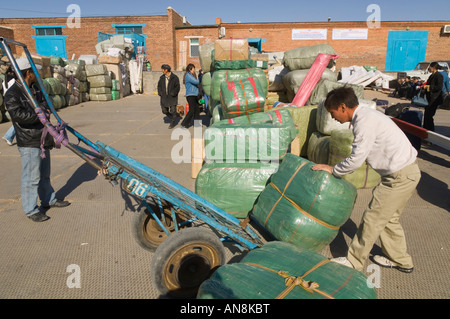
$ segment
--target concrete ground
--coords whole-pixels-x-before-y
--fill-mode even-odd
[[[130,225],[137,203],[123,192],[119,186],[114,187],[81,159],[66,148],[52,150],[52,183],[59,197],[70,201],[71,205],[65,208],[52,208],[47,213],[52,219],[42,223],[34,223],[24,216],[20,200],[20,182],[21,162],[16,146],[11,147],[2,141],[0,145],[0,243],[0,299],[156,299],[161,297],[150,280],[150,264],[153,254],[141,248],[133,239]],[[450,273],[448,269],[450,233],[450,194],[448,186],[450,182],[450,151],[436,146],[422,147],[419,156],[419,165],[422,171],[422,178],[413,197],[408,203],[401,220],[406,232],[409,252],[414,257],[415,267],[414,273],[406,274],[390,269],[381,269],[374,282],[380,299],[446,299],[450,297]],[[174,164],[171,157],[172,147],[180,141],[171,139],[171,132],[160,111],[158,96],[143,94],[108,102],[88,102],[62,109],[58,113],[71,126],[93,141],[101,141],[161,173],[194,192],[194,181],[191,177],[191,167],[189,163]],[[339,256],[343,254],[359,223],[361,215],[371,196],[371,189],[359,190],[353,214],[334,241],[322,253],[328,257]],[[438,110],[435,119],[437,132],[450,136],[450,110]],[[365,91],[366,99],[389,99],[392,103],[397,101],[380,92]],[[11,123],[1,123],[0,130],[2,137]],[[227,250],[227,258],[240,257],[236,251]],[[80,272],[80,287],[73,287],[77,282],[72,275]],[[365,271],[366,275],[372,275],[372,271]],[[71,141],[77,141],[69,134]],[[373,251],[379,251],[377,244]]]

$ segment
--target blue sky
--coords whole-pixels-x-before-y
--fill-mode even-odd
[[[171,6],[188,20],[192,25],[215,24],[215,17],[220,17],[222,21],[231,23],[239,21],[244,22],[309,22],[326,21],[329,17],[333,21],[365,21],[374,11],[366,12],[369,4],[375,4],[379,7],[380,21],[389,21],[450,20],[450,7],[449,0],[389,0],[368,0],[273,0],[228,0],[224,1],[210,0],[141,0],[121,1],[111,0],[107,1],[93,0],[47,0],[43,1],[33,0],[8,1],[4,0],[0,4],[0,18],[23,17],[68,17],[73,11],[66,12],[69,4],[78,4],[82,16],[165,15],[167,7]]]

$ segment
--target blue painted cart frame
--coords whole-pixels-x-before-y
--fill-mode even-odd
[[[69,142],[66,133],[62,144],[97,169],[109,180],[114,184],[122,181],[123,188],[130,194],[142,202],[154,219],[168,236],[170,232],[164,222],[165,215],[160,213],[161,219],[148,202],[157,202],[162,213],[164,201],[171,204],[171,216],[176,232],[186,224],[205,223],[219,233],[221,241],[231,241],[241,249],[254,249],[261,246],[263,242],[261,237],[254,232],[249,226],[228,213],[158,172],[109,146],[99,142],[94,143],[63,121],[55,110],[49,97],[26,45],[16,41],[0,37],[0,42],[10,61],[17,78],[23,85],[26,90],[26,95],[38,114],[42,107],[35,100],[21,73],[9,47],[10,44],[21,46],[25,53],[37,78],[38,83],[44,95],[48,109],[58,122],[58,126],[72,133],[77,139],[85,144],[88,148]],[[49,128],[49,132],[56,139],[61,137],[60,132],[57,137],[55,128],[50,121],[40,120]],[[176,214],[181,211],[187,217],[181,223],[177,222]]]

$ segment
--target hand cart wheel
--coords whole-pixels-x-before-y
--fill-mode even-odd
[[[160,209],[154,209],[153,212],[162,224],[161,226],[152,215],[146,206],[142,206],[134,216],[131,225],[133,237],[140,246],[145,249],[153,252],[168,236],[167,231],[170,234],[177,231],[178,227],[182,228],[187,226],[190,224],[178,225],[185,220],[181,214],[172,214],[173,207],[164,206],[162,215]],[[174,215],[176,220],[177,226],[174,222]]]
[[[225,249],[218,236],[211,231],[207,229],[199,227],[186,228],[177,232],[166,238],[156,250],[151,263],[151,277],[154,284],[161,294],[179,298],[190,298],[195,297],[200,284],[208,278],[214,270],[221,266],[225,260]]]

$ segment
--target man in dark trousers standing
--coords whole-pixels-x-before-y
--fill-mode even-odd
[[[158,84],[158,94],[161,98],[161,103],[162,113],[169,117],[170,122],[169,129],[175,128],[176,108],[178,104],[178,94],[180,90],[180,86],[179,79],[176,75],[171,72],[171,67],[164,63],[161,67],[163,75],[160,78]]]
[[[25,215],[32,220],[36,222],[41,222],[50,218],[44,213],[51,207],[65,207],[71,204],[67,201],[57,199],[50,180],[50,151],[54,145],[54,141],[50,134],[45,135],[45,139],[41,140],[44,128],[26,95],[24,86],[20,82],[16,81],[8,90],[5,95],[5,105],[10,115],[15,130],[17,142],[18,150],[20,154],[22,165],[21,188],[21,199]],[[19,58],[16,61],[23,78],[38,103],[44,103],[42,92],[36,91],[32,84],[36,82],[36,77],[27,58]],[[36,205],[39,197],[41,206]]]

